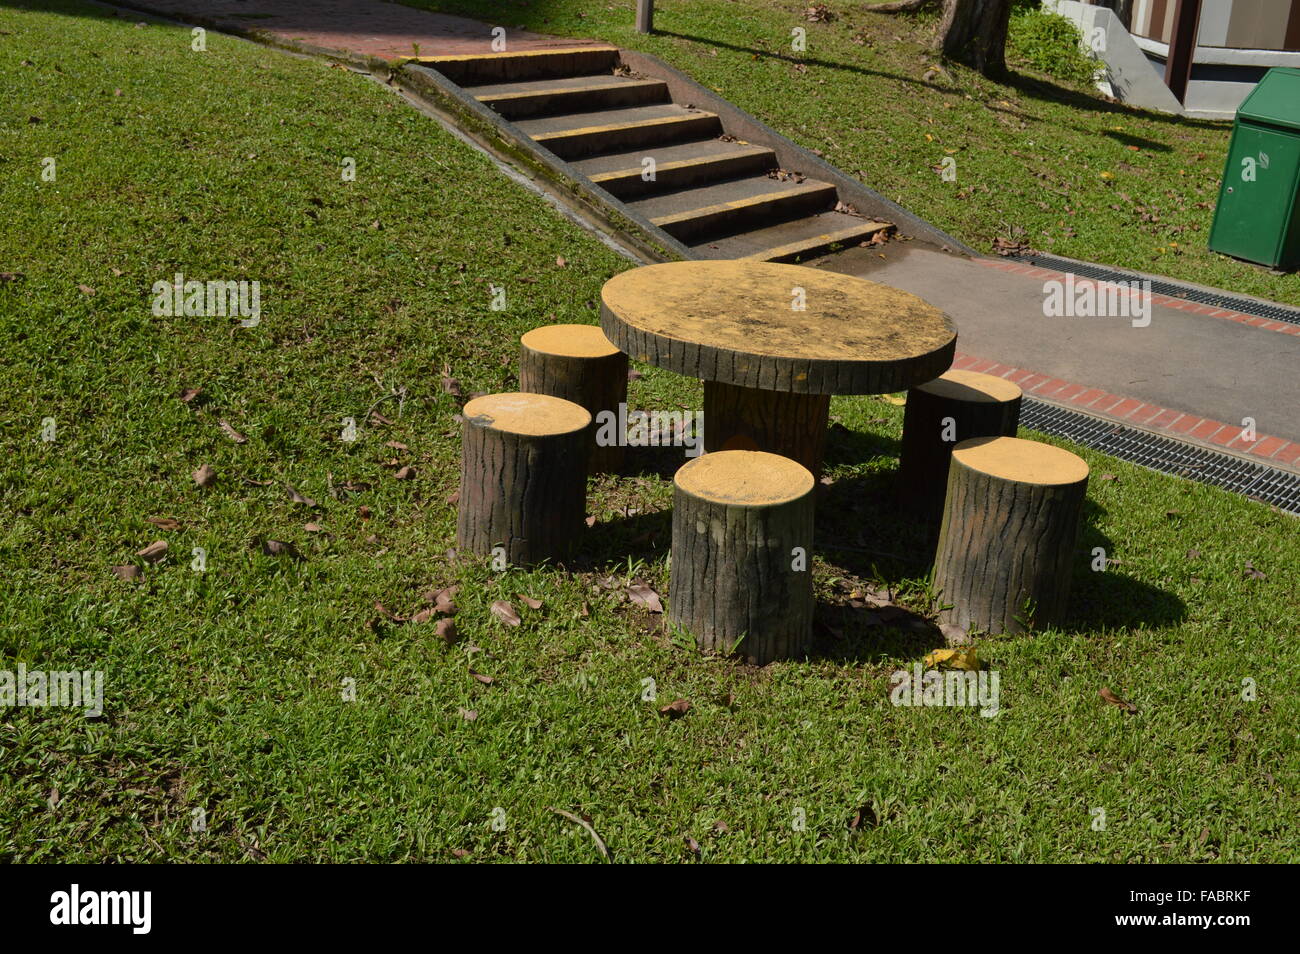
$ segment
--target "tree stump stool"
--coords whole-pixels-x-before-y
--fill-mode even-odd
[[[942,517],[952,450],[958,442],[981,437],[1015,437],[1023,393],[1016,384],[1003,378],[968,371],[950,370],[938,378],[909,390],[905,409],[898,478],[899,497],[903,503],[917,511],[927,522],[936,523]]]
[[[501,546],[509,563],[526,566],[567,555],[584,524],[589,413],[577,404],[548,395],[504,392],[470,400],[463,408],[462,453],[458,525],[459,547],[478,555],[488,555]]]
[[[1060,620],[1067,604],[1089,471],[1088,465],[1076,455],[1055,446],[1011,437],[992,437],[962,441],[953,450],[934,572],[934,586],[941,602],[952,606],[940,613],[940,621],[996,633],[1021,632]]]
[[[813,617],[813,585],[810,565],[814,512],[814,478],[809,470],[793,460],[766,452],[729,450],[705,454],[683,465],[675,474],[668,618],[693,634],[702,649],[740,655],[753,664],[800,657],[809,647]]]
[[[587,325],[561,324],[532,329],[521,337],[520,388],[523,392],[546,394],[576,403],[591,413],[589,470],[593,473],[617,472],[622,463],[624,451],[621,433],[619,443],[602,446],[596,440],[601,424],[601,412],[611,412],[614,421],[624,420],[619,414],[620,404],[626,403],[628,363],[627,355],[611,344],[599,327]]]

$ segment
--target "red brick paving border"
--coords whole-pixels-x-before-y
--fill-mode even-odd
[[[1227,449],[1269,466],[1300,471],[1300,443],[1264,434],[1256,434],[1253,440],[1244,440],[1242,427],[1154,405],[1138,399],[1113,394],[1032,371],[999,364],[990,360],[957,352],[952,368],[990,374],[1018,382],[1027,395],[1064,407],[1078,410],[1155,432],[1182,441],[1191,440],[1214,449]]]

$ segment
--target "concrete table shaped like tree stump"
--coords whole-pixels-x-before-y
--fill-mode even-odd
[[[602,292],[602,327],[609,340],[634,359],[704,381],[705,450],[757,450],[790,457],[817,475],[821,469],[831,394],[887,394],[935,379],[951,366],[957,334],[945,313],[910,294],[875,282],[795,265],[739,261],[688,261],[652,265],[625,271],[606,282]]]

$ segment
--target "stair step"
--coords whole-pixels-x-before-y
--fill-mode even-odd
[[[669,103],[663,104],[520,120],[516,125],[525,133],[563,159],[575,159],[618,150],[626,151],[642,146],[716,135],[722,131],[717,114]]]
[[[461,86],[605,73],[612,71],[618,60],[618,48],[610,46],[580,46],[509,53],[416,57],[416,61],[437,70],[453,82]]]
[[[517,119],[561,113],[570,113],[669,102],[668,85],[660,80],[637,80],[611,74],[598,74],[589,76],[567,77],[467,87],[465,91],[507,119]]]
[[[763,173],[778,166],[777,155],[770,148],[744,143],[711,139],[666,146],[654,146],[630,152],[612,154],[578,161],[573,164],[594,182],[612,194],[625,200],[673,190],[705,185],[727,179]],[[643,179],[645,158],[654,158],[653,179]]]
[[[712,235],[734,234],[758,224],[804,216],[827,209],[836,199],[836,188],[831,184],[810,179],[798,184],[761,176],[745,178],[628,202],[629,207],[647,217],[654,224],[683,242],[698,242]]]
[[[702,243],[691,248],[700,258],[787,262],[805,261],[829,252],[835,245],[854,246],[892,225],[838,212],[829,211]]]

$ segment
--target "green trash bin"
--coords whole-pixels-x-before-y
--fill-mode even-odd
[[[1273,68],[1267,73],[1238,109],[1209,243],[1210,250],[1268,266],[1289,269],[1300,265],[1300,68]]]

